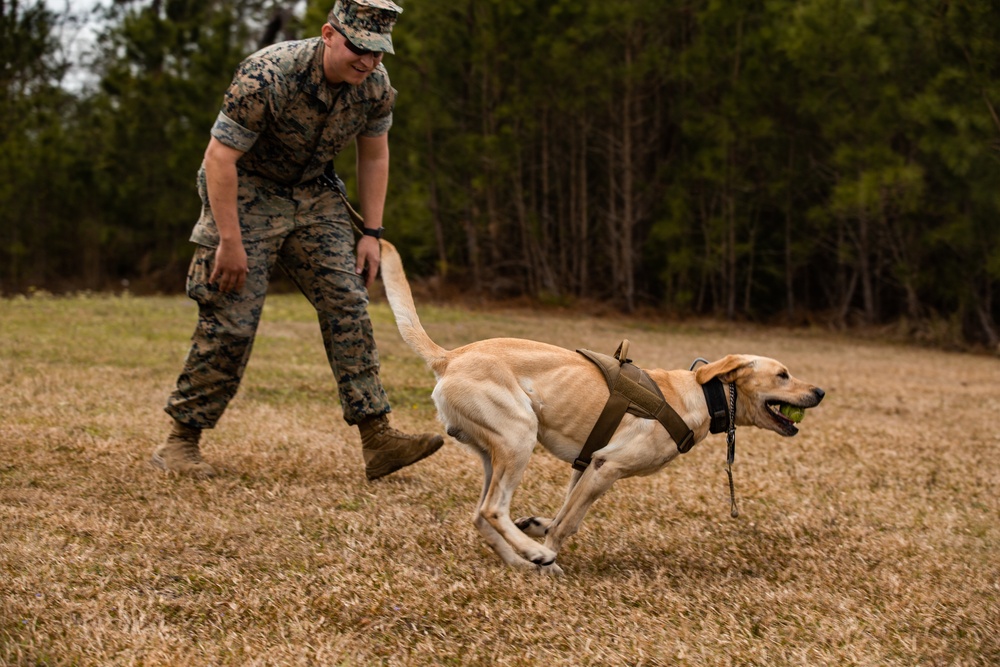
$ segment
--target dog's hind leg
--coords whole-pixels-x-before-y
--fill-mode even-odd
[[[509,509],[513,494],[520,483],[533,451],[535,431],[529,428],[519,428],[513,424],[508,424],[509,432],[504,434],[501,442],[498,434],[492,433],[488,437],[498,440],[489,446],[493,471],[492,478],[486,487],[478,513],[523,557],[536,565],[544,567],[552,564],[556,556],[554,552],[525,535],[510,518]]]
[[[489,455],[483,450],[477,447],[475,449],[482,459],[484,470],[484,483],[482,493],[473,518],[475,526],[488,544],[507,565],[520,569],[529,569],[552,575],[560,575],[564,572],[557,564],[539,565],[528,560],[519,555],[485,517],[482,511],[482,507],[492,481],[492,465]]]
[[[556,574],[562,571],[554,564],[555,554],[520,531],[514,524],[509,515],[510,502],[527,466],[537,441],[538,423],[529,399],[518,389],[516,383],[503,368],[492,364],[483,367],[471,377],[447,377],[440,380],[432,395],[441,417],[449,426],[449,433],[461,441],[472,445],[482,459],[484,472],[484,485],[474,518],[477,529],[494,551],[510,566],[536,568],[544,572]]]
[[[544,517],[533,516],[531,517],[523,517],[516,520],[515,523],[520,530],[530,537],[540,538],[546,536],[553,519]],[[570,495],[581,477],[582,471],[573,469],[564,500],[563,505],[568,503]]]
[[[474,525],[487,543],[507,565],[523,569],[534,569],[536,565],[521,557],[490,523],[482,513],[482,507],[492,481],[493,471],[491,459],[488,453],[480,447],[473,445],[474,449],[481,459],[483,464],[484,480],[483,488],[473,516]]]

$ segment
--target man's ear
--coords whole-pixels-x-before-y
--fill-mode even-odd
[[[704,384],[715,378],[725,383],[732,383],[752,367],[753,360],[745,355],[729,355],[719,360],[702,366],[696,370],[696,379],[699,384]]]
[[[327,22],[328,23],[324,23],[321,29],[321,35],[325,45],[328,47],[332,47],[331,41],[334,37],[334,36],[338,34],[331,24]]]

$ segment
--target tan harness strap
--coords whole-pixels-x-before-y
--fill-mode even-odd
[[[630,404],[629,400],[620,394],[612,392],[603,410],[593,428],[578,457],[572,464],[574,469],[581,471],[585,470],[589,465],[595,452],[606,446],[617,429]]]
[[[620,366],[621,370],[611,390],[624,396],[637,408],[653,416],[665,401],[657,388],[654,392],[645,386],[647,380],[652,383],[651,378],[642,370],[626,361]]]
[[[607,445],[620,423],[626,412],[648,419],[655,419],[661,423],[677,444],[679,451],[685,454],[693,445],[693,433],[675,411],[666,403],[659,388],[646,372],[634,365],[627,359],[628,341],[624,340],[613,357],[581,349],[576,351],[591,361],[602,371],[609,386],[610,396],[573,466],[577,470],[585,470],[591,461],[594,453]]]

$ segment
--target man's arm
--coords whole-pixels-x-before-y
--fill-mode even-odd
[[[382,227],[383,215],[388,182],[389,164],[389,154],[388,133],[377,137],[357,137],[357,167],[359,198],[366,228],[377,229]],[[380,260],[380,249],[378,239],[370,236],[362,236],[356,249],[357,261],[356,271],[360,276],[367,268],[366,285],[371,286],[378,271]]]
[[[224,144],[212,137],[206,150],[204,161],[209,202],[220,238],[209,283],[217,282],[220,292],[242,291],[248,271],[247,256],[242,242],[237,205],[238,181],[236,164],[243,153]]]

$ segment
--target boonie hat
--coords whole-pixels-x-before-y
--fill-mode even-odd
[[[389,0],[338,0],[329,14],[329,20],[337,19],[348,41],[360,48],[394,54],[391,32],[393,26],[403,9]]]

